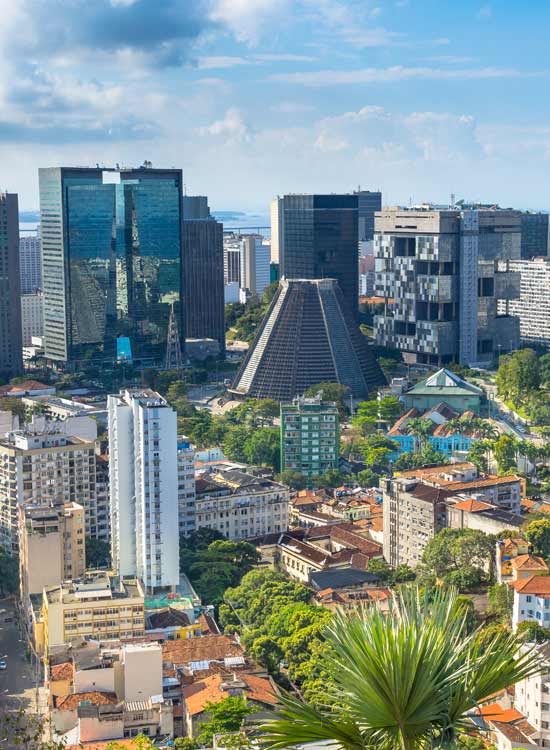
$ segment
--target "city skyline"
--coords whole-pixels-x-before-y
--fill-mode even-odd
[[[529,14],[510,0],[494,3],[470,0],[459,5],[399,0],[360,3],[355,0],[232,0],[204,0],[193,5],[167,0],[160,6],[151,0],[101,0],[95,4],[55,2],[55,12],[35,0],[8,1],[0,39],[2,119],[0,123],[0,154],[3,165],[3,187],[19,194],[21,210],[38,209],[38,168],[59,164],[140,164],[147,158],[154,166],[183,168],[188,193],[209,195],[213,209],[268,213],[269,201],[275,194],[382,189],[384,204],[426,201],[447,202],[451,195],[521,208],[544,209],[550,204],[545,165],[550,149],[546,99],[540,94],[550,73],[544,65],[545,34],[550,8],[540,0],[532,1]],[[247,175],[236,183],[235,174]]]

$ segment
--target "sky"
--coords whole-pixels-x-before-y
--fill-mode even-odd
[[[550,210],[550,61],[549,56],[550,4],[545,0],[492,0],[223,0],[0,0],[0,189],[19,193],[20,209],[33,210],[39,207],[37,170],[40,166],[114,164],[136,166],[149,159],[155,167],[182,167],[188,194],[208,194],[212,208],[267,214],[272,196],[292,192],[346,192],[357,188],[382,190],[385,205],[423,201],[448,202],[451,196],[523,208]]]

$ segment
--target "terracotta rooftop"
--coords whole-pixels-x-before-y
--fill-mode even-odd
[[[225,635],[208,635],[200,637],[165,641],[162,645],[163,662],[172,662],[179,666],[184,666],[193,661],[199,661],[221,659],[228,657],[244,655],[244,649],[232,638]]]
[[[15,384],[0,386],[0,395],[4,396],[8,396],[12,393],[19,393],[34,390],[55,389],[54,387],[35,380],[30,380]]]
[[[516,557],[511,560],[510,563],[513,568],[517,570],[541,570],[548,571],[548,567],[543,558],[529,554],[524,554]]]
[[[73,664],[70,662],[64,662],[59,664],[52,666],[50,670],[50,677],[51,681],[56,681],[69,680],[69,681],[73,679]]]
[[[537,576],[535,575],[515,581],[511,584],[518,593],[527,594],[542,595],[546,596],[550,594],[550,576]]]
[[[470,462],[464,462],[450,465],[442,465],[418,469],[413,469],[399,472],[399,476],[412,478],[416,477],[420,478],[425,477],[432,477],[450,470],[461,471],[474,469],[476,467]]]
[[[485,720],[490,721],[496,720],[503,723],[512,723],[525,718],[524,715],[515,709],[503,709],[499,703],[493,703],[481,707],[478,712]]]
[[[462,510],[468,512],[479,512],[494,507],[490,504],[476,499],[467,499],[454,504],[450,507]]]
[[[231,694],[228,690],[223,689],[224,684],[230,683],[232,679],[220,674],[214,674],[198,682],[183,688],[183,695],[188,713],[192,716],[202,713],[208,703],[217,703],[223,700]],[[269,679],[245,673],[239,673],[234,681],[237,686],[243,682],[242,693],[250,701],[271,705],[276,705],[279,700]]]
[[[502,733],[505,737],[513,743],[527,744],[531,743],[529,739],[519,728],[519,727],[512,724],[502,722],[499,720],[497,721],[492,721],[491,723],[495,731]],[[536,747],[536,743],[532,742],[533,746]]]
[[[115,745],[117,749],[120,748],[126,750],[139,750],[141,740],[138,738],[123,738],[114,740],[96,741],[79,743],[78,745],[69,745],[64,747],[64,750],[108,750]]]
[[[81,703],[89,703],[96,706],[105,705],[116,705],[119,701],[115,693],[107,692],[92,691],[90,692],[75,693],[56,698],[56,708],[64,710],[76,710]]]
[[[515,550],[520,546],[529,545],[525,539],[518,537],[512,538],[506,538],[501,541],[500,545],[502,549],[509,550]]]
[[[149,614],[148,618],[151,629],[162,629],[170,627],[185,627],[190,625],[191,623],[188,616],[185,612],[172,607],[169,607],[163,610]]]
[[[416,418],[420,416],[420,412],[416,407],[412,407],[402,415],[397,420],[388,432],[387,434],[397,436],[405,434],[402,428],[406,428],[406,423],[412,418]]]
[[[447,489],[451,489],[454,491],[459,491],[464,489],[471,490],[480,487],[488,487],[497,485],[513,483],[521,481],[521,477],[511,474],[513,475],[501,476],[491,476],[484,478],[480,478],[465,482],[452,482],[447,485]]]

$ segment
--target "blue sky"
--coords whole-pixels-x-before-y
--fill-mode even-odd
[[[450,195],[536,209],[550,208],[550,65],[549,54],[550,4],[544,0],[517,1],[377,0],[57,0],[2,0],[3,23],[0,29],[0,186],[19,194],[22,209],[37,208],[37,170],[39,166],[106,163],[136,165],[149,158],[154,165],[183,167],[189,194],[209,194],[211,207],[267,213],[269,199],[278,192],[347,191],[358,186],[383,190],[385,204],[424,200],[447,201]]]

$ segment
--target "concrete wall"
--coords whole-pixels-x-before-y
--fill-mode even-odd
[[[115,677],[113,668],[99,668],[76,671],[74,677],[74,693],[95,691],[104,692],[115,692]]]
[[[124,698],[126,702],[133,701],[145,700],[155,695],[162,695],[162,650],[159,644],[145,644],[141,646],[128,645],[123,648],[124,674]]]

